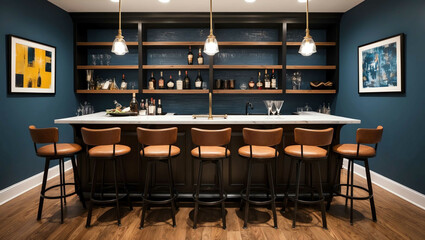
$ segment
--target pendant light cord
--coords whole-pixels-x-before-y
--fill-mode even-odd
[[[308,4],[309,0],[306,0],[306,37],[310,37],[309,30],[309,2]]]
[[[119,31],[118,35],[121,36],[122,35],[121,24],[121,0],[119,0]]]
[[[210,0],[210,35],[213,35],[212,19],[212,0]]]

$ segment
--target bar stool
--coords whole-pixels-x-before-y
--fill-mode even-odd
[[[150,204],[160,205],[171,203],[171,214],[173,223],[173,227],[176,227],[175,213],[176,209],[176,204],[175,200],[179,196],[175,189],[172,170],[171,159],[178,156],[180,153],[180,148],[174,145],[177,140],[178,129],[175,127],[163,129],[147,129],[139,127],[137,129],[137,133],[139,145],[139,157],[147,160],[146,175],[143,197],[143,207],[140,225],[140,229],[143,229],[146,211],[149,207]],[[155,162],[162,162],[168,164],[168,182],[169,198],[164,200],[154,200],[148,198],[149,184],[152,180],[151,177],[152,165],[157,163]]]
[[[192,141],[196,147],[191,150],[192,158],[199,160],[198,178],[196,188],[196,192],[192,195],[195,202],[194,215],[194,222],[193,229],[197,229],[197,222],[199,207],[199,205],[212,206],[221,204],[221,210],[223,229],[226,229],[225,202],[227,195],[224,191],[223,184],[222,171],[223,159],[228,159],[230,156],[230,151],[228,147],[231,137],[231,128],[227,128],[218,130],[209,130],[194,128],[191,129]],[[203,166],[208,163],[212,163],[215,164],[216,174],[218,181],[219,195],[219,199],[215,201],[200,200],[201,180],[202,182]]]
[[[123,167],[121,157],[131,152],[131,148],[127,146],[118,144],[121,138],[121,128],[118,127],[105,129],[90,129],[83,127],[81,130],[83,140],[86,145],[87,158],[94,161],[93,167],[91,191],[90,196],[90,202],[86,225],[87,228],[90,227],[92,214],[93,205],[94,203],[101,204],[116,203],[116,214],[118,227],[121,225],[119,206],[119,200],[126,198],[131,211],[133,208],[130,199],[125,176],[125,172]],[[114,182],[113,186],[115,190],[115,198],[105,200],[103,197],[104,195],[104,178],[105,162],[111,162],[113,169],[113,178]],[[97,165],[102,162],[101,180],[102,178],[100,199],[95,197]],[[121,171],[121,177],[123,181],[123,186],[125,193],[124,195],[120,196],[117,178],[117,168],[119,163]]]
[[[375,157],[378,145],[381,140],[383,132],[383,126],[379,126],[375,129],[358,129],[356,133],[356,140],[357,144],[340,144],[333,147],[334,152],[340,155],[339,159],[344,158],[348,158],[347,184],[338,184],[334,186],[334,192],[339,196],[346,198],[345,206],[350,198],[350,224],[353,225],[353,200],[370,200],[370,204],[373,221],[376,222],[377,220],[374,201],[373,192],[368,161],[368,158]],[[368,189],[354,184],[354,163],[355,160],[364,161]],[[369,195],[365,197],[354,197],[353,192],[354,188],[365,190]],[[338,189],[342,186],[346,186],[346,194],[342,194]],[[363,144],[376,144],[372,147]],[[349,196],[349,189],[351,190]],[[351,182],[350,179],[350,173],[351,175]]]
[[[60,199],[61,207],[61,223],[63,223],[63,204],[66,204],[66,198],[77,193],[84,208],[86,208],[85,201],[82,193],[79,175],[75,159],[75,155],[82,150],[80,145],[73,143],[58,143],[59,134],[57,128],[41,128],[37,129],[35,126],[31,125],[29,129],[31,137],[34,143],[34,148],[37,156],[45,158],[45,165],[40,196],[37,220],[41,220],[44,199]],[[60,183],[46,188],[49,166],[51,160],[59,160],[59,167]],[[74,183],[65,183],[64,158],[70,158],[71,160],[74,176]],[[60,187],[60,196],[45,196],[46,192],[57,187]],[[74,185],[75,191],[66,195],[66,185]],[[37,144],[48,144],[41,147],[37,149]]]
[[[274,182],[272,168],[272,161],[277,159],[279,155],[277,148],[281,142],[283,133],[283,129],[281,128],[262,130],[243,128],[243,138],[246,145],[238,149],[239,156],[249,159],[249,163],[247,181],[246,189],[241,191],[241,210],[244,201],[245,203],[244,225],[243,228],[246,229],[247,225],[249,209],[249,204],[258,205],[267,205],[271,203],[274,221],[274,228],[278,229],[277,221],[275,200],[276,198],[274,187]],[[270,192],[270,200],[260,201],[255,201],[250,199],[250,191],[255,187],[251,187],[252,169],[253,163],[267,164],[268,185],[268,189],[261,188],[267,191],[267,196]]]
[[[329,150],[333,137],[334,128],[330,128],[322,130],[318,130],[295,128],[294,133],[295,141],[298,145],[287,146],[284,150],[286,156],[289,156],[291,160],[290,173],[288,177],[288,182],[287,191],[285,195],[284,203],[282,211],[286,211],[285,210],[289,196],[289,184],[291,177],[293,162],[293,160],[296,160],[296,194],[294,199],[295,203],[292,227],[295,228],[296,224],[296,216],[298,203],[311,204],[321,203],[322,220],[323,228],[327,229],[326,214],[325,206],[322,187],[322,182],[320,166],[320,161],[328,159]],[[319,200],[300,200],[299,195],[301,168],[302,163],[306,164],[310,164],[310,170],[314,162],[316,164],[319,182],[318,192],[319,196]],[[312,179],[310,189],[312,188]],[[312,178],[312,170],[311,172],[311,180]],[[326,147],[327,149],[321,148]]]

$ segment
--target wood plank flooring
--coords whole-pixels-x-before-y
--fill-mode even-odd
[[[0,207],[0,239],[150,239],[229,239],[233,240],[248,239],[260,240],[265,239],[411,239],[425,239],[425,211],[374,185],[378,222],[374,223],[371,219],[369,201],[355,201],[354,226],[350,226],[348,211],[345,207],[343,198],[336,197],[330,210],[327,214],[328,230],[322,229],[319,208],[302,206],[297,216],[298,220],[296,229],[291,229],[292,205],[287,213],[277,212],[279,229],[272,228],[271,212],[266,208],[250,209],[250,215],[248,229],[243,229],[243,213],[237,208],[227,207],[227,230],[221,229],[220,209],[208,208],[201,208],[200,212],[198,229],[192,229],[193,207],[181,207],[176,215],[177,227],[171,228],[170,208],[153,208],[148,212],[144,230],[138,229],[140,221],[141,203],[134,203],[134,210],[130,212],[127,207],[123,205],[121,211],[123,215],[121,227],[116,226],[115,213],[115,208],[107,206],[94,208],[91,228],[86,229],[85,224],[87,213],[75,195],[67,199],[67,205],[65,209],[64,224],[60,224],[60,206],[59,200],[45,200],[43,215],[40,221],[36,221],[39,195],[39,187],[32,190],[5,204]],[[365,181],[359,177],[355,176],[356,184],[366,185]],[[56,178],[47,183],[51,185],[60,181]],[[67,181],[71,181],[72,177],[71,173],[67,171]],[[345,171],[343,171],[342,179],[345,179]],[[73,190],[68,187],[67,191]]]

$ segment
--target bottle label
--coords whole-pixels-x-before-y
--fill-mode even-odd
[[[160,80],[158,83],[158,86],[161,88],[165,87],[164,86],[164,80]]]
[[[202,85],[202,81],[196,81],[195,84],[196,89],[197,88],[201,88]]]
[[[162,115],[162,108],[158,108],[157,110],[157,114],[160,115]]]
[[[171,89],[174,88],[174,82],[170,81],[167,83],[167,87]]]
[[[177,83],[176,87],[178,90],[182,90],[183,88],[183,82],[181,81],[177,81]]]
[[[203,58],[199,57],[198,60],[198,65],[203,65],[204,63]]]
[[[263,84],[260,80],[258,83],[257,81],[257,87],[260,88],[264,85]]]
[[[190,65],[193,61],[193,55],[188,55],[188,62]]]
[[[149,88],[150,90],[154,89],[154,86],[152,81],[150,81],[149,84]]]
[[[270,83],[271,82],[267,81],[265,83],[265,88],[270,88]]]
[[[271,88],[276,89],[277,88],[276,79],[272,79],[271,82]]]
[[[127,89],[127,83],[126,82],[122,82],[121,85],[121,89],[123,90]]]

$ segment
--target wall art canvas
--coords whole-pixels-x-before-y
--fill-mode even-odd
[[[359,70],[358,89],[358,93],[369,93],[404,92],[403,54],[404,34],[400,34],[395,36],[364,45],[358,47],[358,66]]]
[[[55,47],[10,35],[9,36],[9,63],[10,67],[9,72],[9,93],[38,93],[55,94],[55,67],[56,61],[55,56]]]

